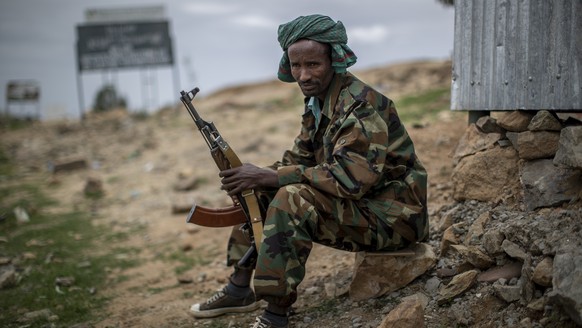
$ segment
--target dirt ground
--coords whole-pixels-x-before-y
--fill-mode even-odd
[[[204,228],[185,223],[186,213],[172,214],[172,206],[194,203],[214,207],[229,206],[231,201],[219,188],[218,172],[200,135],[181,105],[146,120],[129,119],[125,114],[112,113],[105,117],[89,118],[84,126],[63,123],[39,126],[32,137],[15,134],[6,137],[24,141],[23,152],[28,152],[26,165],[42,172],[48,159],[83,157],[90,160],[90,169],[63,173],[47,178],[47,183],[57,183],[53,197],[60,199],[64,207],[86,208],[94,212],[94,224],[111,226],[115,231],[129,233],[129,238],[114,245],[101,245],[95,252],[106,252],[113,247],[142,251],[111,255],[139,260],[139,266],[125,270],[110,270],[110,282],[107,288],[97,292],[112,298],[103,321],[87,325],[100,327],[247,327],[258,313],[222,317],[215,320],[195,320],[187,313],[191,304],[205,299],[225,283],[231,270],[224,265],[224,255],[230,228]],[[295,87],[269,84],[256,89],[250,88],[234,89],[194,103],[204,118],[214,123],[243,161],[265,166],[278,159],[298,132],[301,106],[279,111],[274,100],[267,105],[257,99],[282,97],[283,101],[294,102],[287,94],[295,92]],[[441,206],[452,202],[450,176],[452,169],[451,155],[467,124],[467,114],[445,111],[436,118],[408,127],[418,153],[429,173],[429,213],[437,211]],[[301,320],[301,313],[325,302],[326,296],[313,291],[323,282],[350,275],[354,254],[316,246],[309,259],[306,278],[300,288],[300,296],[296,306],[297,320]],[[89,206],[81,193],[88,178],[99,179],[103,184],[105,198]],[[410,91],[430,87],[430,79],[425,84],[417,82],[405,90],[394,83],[384,86],[398,108],[398,97]],[[198,264],[179,274],[174,269],[180,265],[179,257],[194,258]],[[191,179],[198,181],[196,187],[188,191],[176,191],[176,184]],[[350,315],[382,317],[380,313],[360,313],[355,305]],[[321,328],[341,327],[332,322],[312,322]]]
[[[205,326],[204,320],[192,320],[186,312],[192,303],[204,299],[223,285],[231,271],[224,266],[224,252],[230,228],[215,229],[185,225],[185,214],[170,215],[169,210],[173,202],[189,198],[199,203],[218,206],[227,206],[229,201],[217,187],[219,181],[211,161],[199,167],[202,158],[193,159],[193,144],[201,145],[195,134],[193,139],[184,135],[191,132],[186,130],[182,136],[158,138],[158,149],[165,149],[167,154],[148,154],[122,172],[116,172],[126,183],[115,187],[118,198],[127,200],[104,208],[100,214],[101,221],[116,220],[116,226],[125,226],[127,222],[147,226],[147,231],[128,240],[129,246],[143,248],[143,252],[138,255],[144,264],[123,274],[132,278],[104,292],[113,293],[114,297],[109,309],[112,314],[97,327],[170,327],[169,323],[186,326],[190,324]],[[449,175],[452,169],[450,154],[466,125],[466,118],[460,115],[453,117],[444,117],[437,122],[432,122],[423,128],[409,130],[431,178],[431,191],[429,201],[432,211],[449,200],[446,190],[449,183]],[[353,254],[316,246],[310,257],[307,276],[300,289],[307,290],[317,281],[334,278],[340,270],[350,270],[354,258]],[[208,265],[196,267],[182,275],[192,278],[194,282],[190,284],[178,284],[172,264],[156,259],[157,249],[170,247],[186,249],[192,246],[191,256],[196,256],[195,252],[205,251],[214,255],[214,261]],[[177,180],[176,173],[182,171],[187,175],[189,170],[195,170],[196,176],[207,177],[208,182],[198,189],[185,195],[172,191],[172,183]],[[286,140],[292,140],[289,133],[288,138],[272,141],[260,142],[258,157],[252,156],[253,150],[239,154],[246,161],[254,163],[264,163],[271,154],[279,154],[286,145]],[[238,135],[227,128],[228,134],[224,133],[235,149],[244,149],[244,139],[254,138],[245,131]],[[246,111],[236,119],[245,122],[257,122],[256,112]],[[270,123],[259,124],[256,129],[269,129]],[[156,288],[163,289],[158,293],[147,292]],[[304,295],[299,303],[306,302],[309,297]],[[191,160],[195,161],[195,167],[190,166]],[[250,323],[253,318],[243,317]],[[237,147],[233,145],[235,141],[241,145]],[[137,191],[140,195],[131,197]],[[224,120],[220,120],[221,125],[225,125]]]

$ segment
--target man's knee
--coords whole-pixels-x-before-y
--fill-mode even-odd
[[[275,207],[279,209],[289,211],[296,212],[299,208],[312,205],[315,203],[315,195],[313,191],[311,186],[304,184],[291,184],[279,188],[279,189],[271,203],[271,207]]]

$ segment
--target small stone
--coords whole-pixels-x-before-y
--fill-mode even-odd
[[[197,279],[195,280],[198,282],[202,282],[206,281],[207,275],[206,273],[200,273]]]
[[[518,262],[514,262],[506,264],[500,267],[496,267],[479,274],[478,281],[483,282],[493,282],[502,279],[508,280],[521,275],[522,264]]]
[[[181,246],[181,250],[184,252],[185,252],[189,251],[193,249],[193,245],[192,244],[188,242],[184,242]]]
[[[21,207],[15,207],[13,211],[16,218],[17,223],[22,224],[24,224],[30,222],[30,218],[26,210]]]
[[[308,295],[312,295],[319,294],[321,292],[321,288],[320,288],[316,286],[311,286],[313,287],[308,287],[305,291],[306,294]]]
[[[7,265],[9,266],[4,266],[0,268],[0,289],[8,288],[12,287],[16,285],[18,281],[18,275],[15,268],[11,265]]]
[[[457,274],[457,270],[453,268],[439,268],[441,269],[437,269],[437,277],[442,278],[450,277],[455,275]]]
[[[201,229],[197,226],[192,224],[188,225],[187,225],[186,229],[189,235],[190,234],[195,234],[199,232],[200,230]]]
[[[177,279],[179,283],[184,284],[188,284],[193,282],[193,278],[190,276],[179,276]]]
[[[381,328],[422,327],[424,326],[424,309],[420,299],[408,299],[404,300],[386,316],[378,327]]]
[[[429,279],[428,279],[426,283],[425,284],[425,289],[428,293],[433,294],[437,292],[439,287],[441,283],[440,279],[437,277],[433,277]]]
[[[55,283],[57,286],[68,287],[72,286],[75,282],[75,278],[73,277],[58,277],[55,279]]]
[[[497,296],[503,300],[509,303],[519,300],[521,298],[520,293],[521,289],[519,286],[503,285],[496,283],[495,282],[493,286]]]
[[[455,276],[448,285],[443,288],[440,292],[440,296],[437,301],[440,305],[463,293],[473,286],[476,280],[478,274],[478,270],[472,270],[460,274]]]
[[[553,258],[547,257],[542,260],[535,268],[533,273],[532,280],[537,284],[541,286],[548,287],[552,286],[553,270]]]
[[[530,318],[525,318],[520,321],[520,327],[525,328],[527,328],[532,327],[532,322]]]
[[[528,256],[528,255],[521,247],[507,239],[505,239],[502,244],[503,249],[510,257],[519,259],[520,260],[525,261],[525,260]]]
[[[100,178],[94,177],[91,177],[87,178],[85,186],[83,190],[85,196],[92,197],[99,197],[103,195],[104,193],[103,183]]]
[[[540,312],[543,311],[546,303],[546,299],[542,297],[543,298],[541,298],[534,300],[527,305],[527,308],[531,310]]]
[[[21,323],[26,323],[42,319],[48,320],[50,317],[54,315],[49,309],[41,309],[43,310],[34,311],[26,313],[16,320]]]

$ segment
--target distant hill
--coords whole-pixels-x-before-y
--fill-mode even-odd
[[[452,66],[450,61],[430,61],[418,61],[406,62],[353,71],[354,74],[394,100],[405,95],[420,93],[430,90],[446,88],[450,87]],[[204,100],[206,106],[213,106],[251,107],[261,102],[267,102],[277,100],[289,100],[301,95],[296,83],[286,83],[276,80],[271,80],[263,82],[248,84],[225,88],[208,95],[200,94],[200,98]]]

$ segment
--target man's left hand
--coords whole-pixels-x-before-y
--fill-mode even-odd
[[[277,171],[266,168],[261,168],[249,163],[246,163],[241,166],[234,168],[224,170],[219,173],[219,177],[221,177],[222,186],[221,189],[226,190],[229,196],[234,196],[241,193],[242,191],[247,190],[269,187],[279,187]]]

